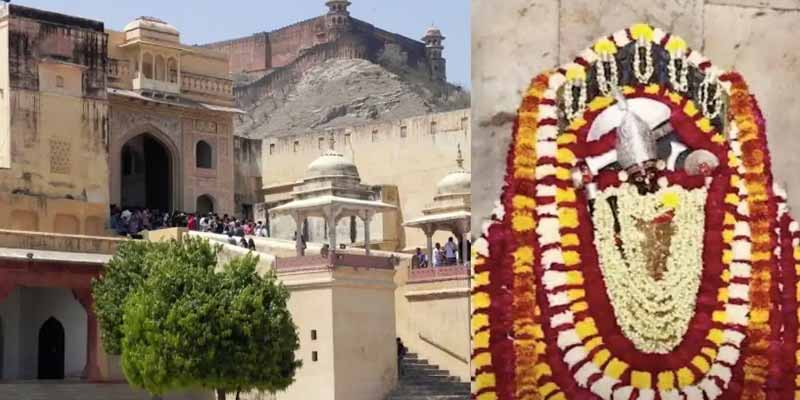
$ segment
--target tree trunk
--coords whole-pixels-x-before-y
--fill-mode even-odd
[[[221,389],[217,389],[216,391],[217,395],[217,400],[226,400],[226,394],[225,390]]]
[[[235,400],[240,400],[240,391],[238,390],[237,389],[236,394]]]

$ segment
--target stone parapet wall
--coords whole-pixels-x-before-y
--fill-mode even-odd
[[[0,192],[0,229],[5,229],[25,231],[46,232],[58,234],[67,234],[97,236],[109,236],[110,234],[106,229],[108,214],[108,203],[93,203],[76,200],[52,198],[41,196],[20,195]]]
[[[60,234],[14,230],[0,229],[0,247],[21,249],[87,253],[111,255],[115,253],[118,246],[124,239],[119,238]]]

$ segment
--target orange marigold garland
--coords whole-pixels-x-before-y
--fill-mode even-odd
[[[763,117],[739,74],[723,73],[679,38],[644,24],[637,24],[598,41],[571,64],[533,79],[520,107],[507,160],[506,184],[496,218],[484,228],[484,237],[476,243],[473,285],[473,397],[479,399],[640,399],[647,400],[698,399],[787,399],[800,392],[800,344],[798,304],[800,261],[800,229],[780,207],[773,190]],[[640,83],[623,88],[626,96],[648,98],[670,106],[673,129],[689,148],[707,150],[721,161],[715,175],[704,180],[676,172],[665,173],[663,187],[703,188],[708,189],[701,282],[687,332],[675,349],[662,354],[647,353],[635,348],[620,330],[606,292],[605,277],[598,269],[597,243],[584,193],[576,190],[575,171],[581,168],[586,157],[605,153],[614,148],[614,133],[590,143],[586,134],[595,117],[615,103],[608,94],[619,82],[617,53],[635,48],[633,77]],[[654,84],[651,66],[654,46],[661,46],[670,64],[668,84]],[[602,190],[623,185],[623,177],[604,171],[593,178]],[[602,95],[589,91],[586,79],[597,79]],[[703,75],[690,86],[687,68]],[[726,117],[722,112],[722,90],[730,106]],[[672,205],[679,197],[663,201]]]

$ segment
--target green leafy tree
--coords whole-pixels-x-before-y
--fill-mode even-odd
[[[124,311],[124,306],[129,293],[139,287],[149,275],[150,269],[168,247],[168,243],[161,243],[129,240],[121,243],[116,253],[105,268],[103,274],[99,279],[95,279],[92,284],[92,291],[95,302],[95,310],[101,332],[102,341],[105,351],[109,354],[120,355],[122,351],[121,343],[122,339],[122,333],[121,329]]]
[[[126,281],[106,274],[95,286],[96,291],[103,280],[116,280],[118,286],[127,281],[133,283],[116,315],[121,315],[121,324],[112,326],[120,340],[123,370],[129,383],[158,395],[174,390],[197,388],[217,389],[221,399],[229,392],[261,390],[273,392],[287,388],[300,364],[293,356],[299,345],[296,328],[287,309],[288,290],[279,283],[273,273],[261,278],[256,273],[258,258],[250,255],[232,260],[221,271],[215,272],[218,248],[201,239],[185,238],[181,243],[174,242],[164,246],[144,246],[140,251],[121,253],[119,258],[128,257],[146,265],[132,266],[127,260],[118,262],[119,267],[127,266],[139,272]]]
[[[296,370],[301,366],[301,362],[295,359],[295,352],[299,347],[297,331],[287,307],[289,291],[278,282],[273,271],[261,278],[255,271],[259,259],[251,254],[232,260],[217,277],[220,287],[217,292],[218,316],[213,322],[217,333],[219,356],[214,365],[211,379],[216,381],[213,386],[224,391],[235,392],[245,391],[256,390],[274,392],[286,389],[292,382]]]

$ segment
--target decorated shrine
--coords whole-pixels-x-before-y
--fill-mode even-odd
[[[773,184],[764,118],[742,75],[720,69],[679,37],[645,24],[637,24],[596,41],[569,64],[535,77],[524,95],[515,124],[501,203],[476,246],[472,294],[473,394],[476,399],[790,399],[800,395],[798,336],[798,264],[800,256],[798,225],[788,214],[783,191]]]

